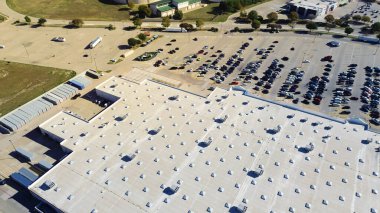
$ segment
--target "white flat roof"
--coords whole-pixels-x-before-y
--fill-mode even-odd
[[[248,212],[288,212],[290,208],[298,212],[370,212],[371,208],[380,211],[379,153],[375,153],[375,147],[379,147],[379,135],[365,130],[360,126],[340,123],[243,95],[241,91],[228,91],[217,88],[207,99],[150,81],[145,81],[138,85],[120,78],[114,77],[96,88],[121,98],[89,123],[85,122],[65,113],[60,113],[40,126],[43,130],[65,139],[62,145],[74,151],[57,165],[33,184],[29,189],[36,195],[65,212],[186,212],[190,210],[194,212],[228,212],[231,207],[243,204],[248,207]],[[163,189],[174,184],[181,184],[178,192],[172,195],[165,194]],[[314,150],[308,153],[299,152],[299,148],[306,146],[310,143],[314,144]],[[46,180],[51,180],[56,184],[52,189],[46,190],[41,187]],[[251,171],[258,171],[259,166],[263,168],[263,174],[258,177],[250,177]],[[132,161],[126,162],[125,155],[137,154]],[[200,145],[210,140],[213,142],[207,147]],[[276,133],[270,130],[278,127],[282,130]],[[371,143],[367,144],[365,139],[371,139]]]
[[[333,0],[292,0],[288,3],[295,5],[303,7],[310,9],[314,9],[319,8],[324,9],[328,8],[326,7],[333,4],[337,4],[337,2]]]

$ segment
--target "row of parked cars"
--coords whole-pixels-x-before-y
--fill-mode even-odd
[[[281,87],[278,94],[279,97],[284,97],[288,99],[293,99],[293,103],[297,104],[299,100],[298,98],[296,99],[294,99],[294,96],[300,94],[300,91],[297,91],[298,87],[299,89],[299,84],[302,80],[305,72],[300,70],[299,68],[292,68],[285,81]]]
[[[263,75],[256,84],[255,90],[259,90],[259,87],[263,87],[265,88],[262,92],[265,94],[269,93],[270,88],[271,90],[272,85],[277,78],[280,74],[284,65],[282,64],[279,63],[281,62],[277,59],[274,59],[271,64],[266,71],[264,71]]]
[[[215,83],[219,83],[217,84],[224,82],[229,75],[233,73],[236,69],[244,60],[244,59],[242,56],[243,52],[245,51],[248,46],[249,48],[249,43],[247,42],[243,44],[242,45],[237,52],[230,57],[226,63],[226,64],[219,68],[218,66],[216,69],[217,71],[214,76],[211,77],[211,80],[215,81]],[[224,58],[224,54],[222,52],[222,53]]]
[[[377,79],[377,77],[376,73],[380,73],[380,68],[376,67],[367,67],[369,66],[365,67],[366,76],[370,76],[371,77],[366,77],[366,79],[363,86],[361,95],[360,99],[363,104],[361,108],[362,111],[366,113],[369,112],[378,111],[378,107],[380,102],[380,79]]]
[[[330,106],[334,107],[338,107],[342,105],[346,105],[342,107],[347,110],[340,112],[343,114],[350,114],[350,110],[348,112],[349,106],[345,106],[350,103],[351,100],[356,100],[356,98],[351,98],[352,94],[352,86],[354,82],[357,72],[356,70],[357,64],[350,64],[348,67],[347,71],[341,72],[338,75],[338,79],[336,83],[339,87],[336,88],[333,92],[333,97],[330,103]]]

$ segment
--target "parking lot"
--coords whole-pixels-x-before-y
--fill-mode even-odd
[[[347,4],[347,5],[340,7],[339,7],[331,13],[336,17],[342,17],[346,15],[353,15],[351,16],[357,15],[364,16],[362,15],[369,16],[371,19],[371,23],[380,21],[380,5],[375,2],[374,3],[368,2],[356,1],[352,1],[352,2]],[[324,17],[323,15],[319,21],[324,21]]]
[[[368,16],[371,18],[371,23],[380,21],[380,5],[376,3],[366,2],[361,2],[359,3],[358,3],[356,8],[351,12],[351,15],[355,15]]]
[[[210,41],[207,36],[177,36],[175,40],[170,38],[160,46],[163,50],[158,57],[148,63],[151,67],[160,60],[162,64],[155,67],[156,73],[185,82],[194,82],[192,88],[196,87],[204,95],[215,87],[228,88],[235,85],[241,85],[252,93],[263,97],[292,104],[320,112],[344,118],[353,117],[360,117],[369,120],[371,115],[378,116],[377,107],[377,97],[372,101],[370,94],[365,94],[368,100],[369,108],[363,111],[362,92],[366,81],[370,86],[371,92],[375,93],[376,67],[380,66],[378,46],[354,42],[344,39],[335,39],[330,36],[298,35],[294,34],[264,34],[267,36],[243,35],[224,35]],[[338,41],[339,47],[327,46],[330,41]],[[365,75],[367,66],[373,70],[371,75]],[[368,83],[369,76],[373,83]]]

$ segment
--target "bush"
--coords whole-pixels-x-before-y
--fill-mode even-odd
[[[188,31],[193,31],[194,30],[194,26],[192,24],[186,23],[181,23],[179,26],[182,28],[186,29]]]
[[[128,45],[133,47],[137,45],[141,44],[141,41],[137,39],[133,38],[129,38],[131,39],[128,39]]]
[[[31,21],[30,17],[26,16],[25,17],[24,16],[25,22],[29,23],[27,24],[31,23]]]
[[[267,17],[270,22],[274,22],[278,20],[278,14],[276,12],[272,12],[268,14]]]
[[[210,29],[211,32],[218,32],[219,31],[218,28],[212,27]]]
[[[249,12],[247,17],[252,21],[254,20],[258,20],[259,16],[257,12],[254,10],[253,10]]]
[[[319,29],[318,28],[318,25],[314,22],[309,22],[306,24],[306,28],[310,30],[310,31],[315,30]]]
[[[170,26],[170,21],[169,17],[163,17],[162,20],[161,25],[166,28]]]
[[[82,27],[84,23],[82,19],[73,19],[70,23],[70,25],[76,28],[78,28]]]
[[[139,5],[138,9],[138,13],[140,18],[150,17],[152,14],[152,10],[146,5]]]
[[[257,20],[253,20],[251,24],[251,27],[256,30],[260,28],[261,24],[261,22]]]
[[[144,33],[140,33],[140,35],[139,33],[137,37],[142,41],[144,41],[148,38],[147,37]]]
[[[380,22],[377,22],[371,25],[371,30],[376,33],[376,32],[380,32]]]
[[[133,20],[133,23],[135,27],[141,27],[142,23],[142,19],[138,18],[137,18]]]
[[[38,20],[38,24],[42,26],[43,25],[48,21],[44,18],[39,18]]]
[[[183,18],[183,12],[180,10],[176,9],[174,15],[173,14],[173,19],[178,20],[182,20]]]
[[[107,26],[108,31],[109,30],[116,30],[116,27],[114,25],[110,24]]]
[[[346,27],[344,32],[348,35],[354,32],[354,29],[350,27]]]

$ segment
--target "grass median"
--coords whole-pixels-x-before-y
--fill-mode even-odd
[[[73,71],[47,67],[4,61],[0,61],[0,116],[5,114],[20,106],[37,97],[47,91],[75,76],[75,72]]]
[[[71,20],[77,18],[85,20],[95,20],[114,21],[118,21],[129,20],[129,12],[126,5],[122,5],[112,4],[110,0],[53,0],[55,1],[47,0],[31,0],[27,1],[21,0],[6,0],[9,7],[19,13],[35,17],[43,17],[49,19],[58,19]]]
[[[229,12],[224,12],[220,11],[219,7],[219,3],[209,3],[208,5],[202,8],[185,13],[184,14],[183,20],[187,21],[200,19],[207,22],[223,22],[227,21],[228,17],[235,13]],[[245,9],[248,9],[256,6],[272,0],[262,0],[262,1],[252,4],[246,6]]]

